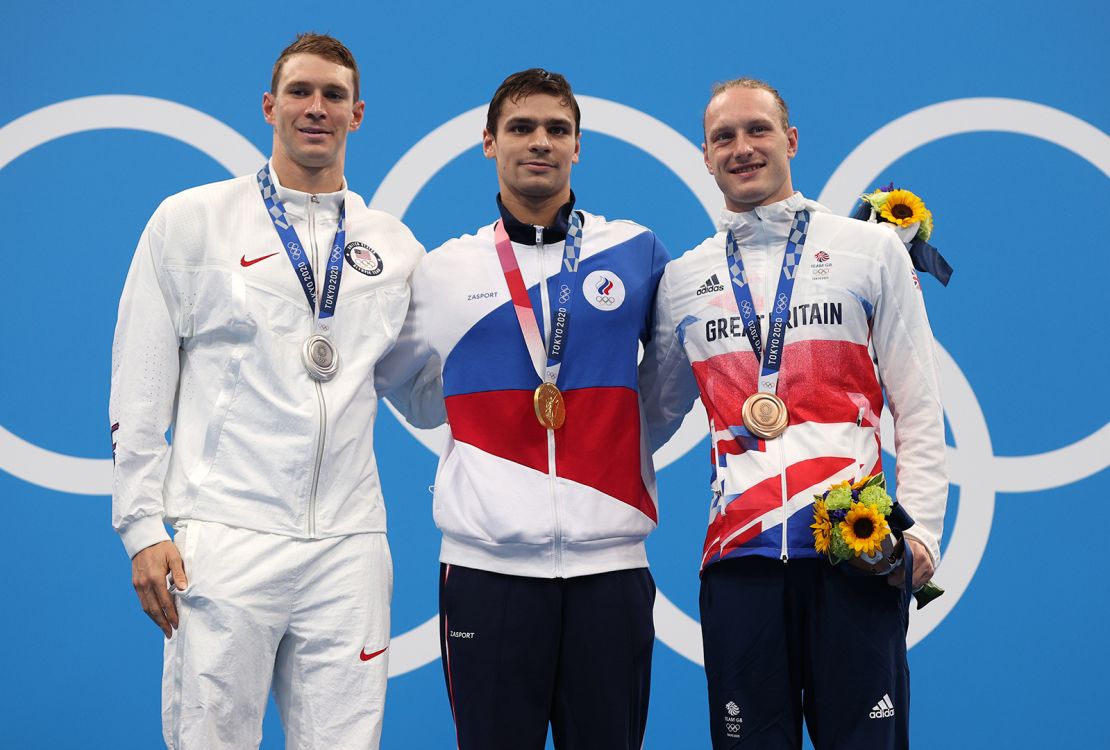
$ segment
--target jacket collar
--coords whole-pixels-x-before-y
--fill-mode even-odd
[[[723,208],[717,221],[717,231],[732,231],[739,241],[752,236],[756,232],[762,230],[773,231],[780,228],[784,234],[788,229],[796,212],[805,208],[813,212],[828,212],[824,206],[803,196],[800,192],[795,192],[785,199],[768,205],[758,206],[749,211],[738,213]]]
[[[330,193],[311,194],[284,187],[281,183],[271,161],[270,166],[271,178],[277,190],[277,196],[281,201],[289,215],[302,220],[307,218],[309,211],[308,204],[316,197],[315,214],[323,217],[338,218],[339,209],[345,198],[347,190],[347,184],[344,176],[342,187],[339,191]]]
[[[516,219],[504,205],[498,193],[496,200],[501,220],[511,241],[518,244],[535,245],[536,236],[535,227],[530,224],[526,224]],[[575,203],[575,198],[573,190],[570,195],[570,200],[560,208],[552,226],[544,227],[543,238],[545,245],[564,241],[569,225],[570,215]]]

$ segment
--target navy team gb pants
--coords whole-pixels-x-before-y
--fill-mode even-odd
[[[822,560],[806,559],[789,561],[753,556],[712,563],[703,573],[700,599],[711,735],[714,749],[800,750],[803,715],[815,750],[903,750],[908,747],[909,673],[906,654],[909,590],[890,586],[883,577],[850,575]]]

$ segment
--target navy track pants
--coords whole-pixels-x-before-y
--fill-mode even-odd
[[[909,593],[904,589],[891,587],[883,577],[849,575],[823,560],[793,560],[785,564],[777,559],[753,556],[720,561],[703,571],[700,603],[713,749],[756,748],[771,750],[801,748],[803,715],[815,750],[894,750],[908,747],[909,675],[906,653]]]
[[[445,679],[455,721],[458,745],[461,750],[543,750],[550,722],[555,747],[561,750],[640,750],[646,726],[654,629],[652,614],[656,587],[646,567],[564,579],[550,579],[514,576],[442,564],[440,584],[440,640]]]

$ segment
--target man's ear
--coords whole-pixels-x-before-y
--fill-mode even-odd
[[[263,94],[262,109],[265,121],[273,126],[274,123],[274,109],[276,105],[276,98],[271,92],[267,91]]]
[[[358,130],[364,118],[365,110],[365,100],[361,100],[354,104],[352,115],[353,114],[351,122],[349,126],[349,131],[352,132]]]

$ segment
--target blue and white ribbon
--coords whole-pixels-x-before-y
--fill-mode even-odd
[[[766,348],[764,350],[760,325],[746,277],[739,245],[731,231],[726,234],[726,253],[734,297],[744,326],[744,333],[761,365],[757,391],[775,394],[782,363],[784,342],[797,268],[801,258],[807,235],[810,216],[808,211],[802,210],[795,213],[788,238],[778,285],[772,308],[767,314],[769,326]]]

